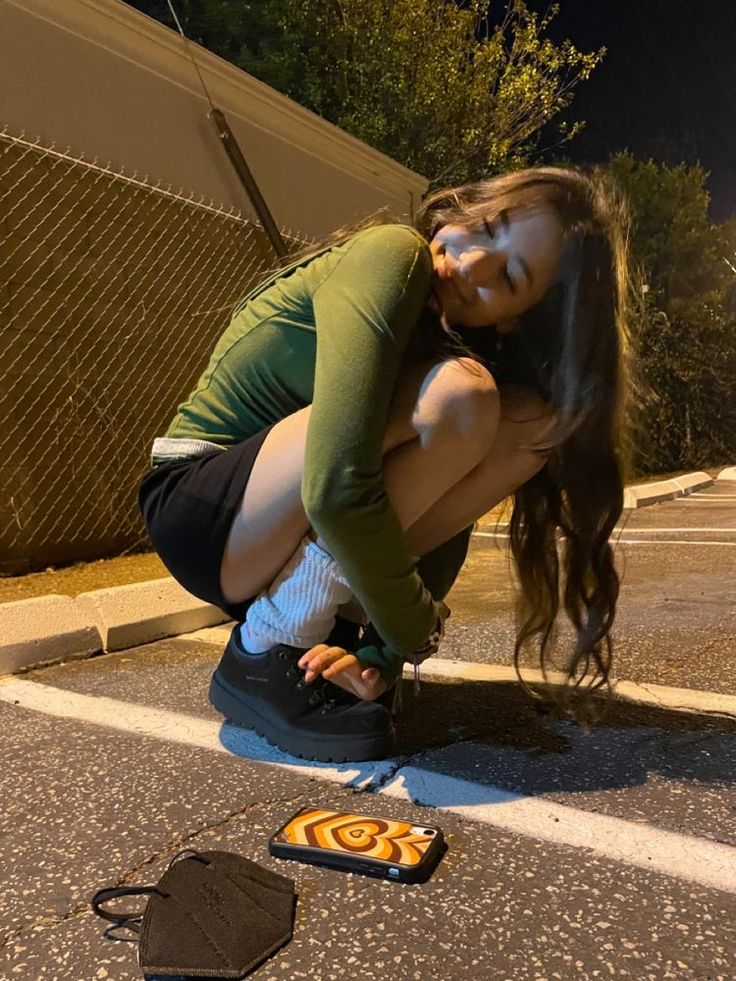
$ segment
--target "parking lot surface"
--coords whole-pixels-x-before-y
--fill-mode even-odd
[[[614,537],[623,590],[615,627],[615,676],[648,687],[648,701],[612,701],[602,719],[588,729],[540,714],[509,676],[472,680],[477,664],[509,666],[514,636],[513,581],[503,534],[485,530],[475,536],[462,575],[447,600],[453,611],[440,657],[456,662],[451,678],[427,671],[417,698],[406,684],[397,755],[388,761],[334,766],[304,762],[279,752],[249,731],[226,724],[207,702],[208,679],[222,651],[223,627],[29,673],[0,682],[1,770],[0,860],[4,883],[0,899],[0,979],[138,979],[135,944],[109,940],[88,901],[103,886],[155,882],[179,848],[232,850],[294,879],[299,896],[293,940],[250,976],[261,978],[549,979],[553,978],[730,979],[736,975],[736,712],[711,710],[710,692],[736,697],[733,667],[736,565],[736,483],[720,482],[690,497],[628,513]],[[427,884],[405,885],[270,858],[266,841],[289,816],[306,803],[441,826],[449,849]],[[659,685],[695,691],[703,702],[700,711],[678,712],[658,697]]]

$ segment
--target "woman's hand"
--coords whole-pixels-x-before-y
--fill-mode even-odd
[[[319,675],[364,700],[374,700],[386,691],[388,686],[377,668],[363,666],[356,656],[342,648],[323,644],[319,644],[304,653],[298,663],[299,667],[306,669],[305,682],[310,683]]]

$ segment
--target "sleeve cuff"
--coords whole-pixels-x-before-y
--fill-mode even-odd
[[[379,669],[382,676],[390,687],[402,674],[404,659],[401,655],[389,648],[373,644],[356,649],[355,655],[360,662]]]

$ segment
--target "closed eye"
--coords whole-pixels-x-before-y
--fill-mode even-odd
[[[515,294],[517,292],[515,284],[510,276],[507,265],[503,272],[504,278],[511,292]],[[483,219],[483,225],[486,232],[492,240],[496,234],[496,228],[487,219]],[[508,220],[507,213],[504,211],[500,214],[499,219],[503,225],[508,225]]]

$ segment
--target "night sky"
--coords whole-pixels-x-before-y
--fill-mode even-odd
[[[587,121],[586,130],[562,151],[574,162],[598,161],[621,149],[629,149],[638,157],[653,157],[669,163],[700,162],[712,175],[707,185],[713,197],[711,214],[717,221],[736,215],[736,0],[560,0],[560,13],[548,30],[553,38],[569,37],[579,49],[590,51],[605,45],[609,52],[587,82],[580,84],[568,117]],[[538,11],[546,10],[547,0],[530,0],[528,6]]]
[[[569,38],[579,50],[590,51],[605,46],[609,51],[588,81],[580,84],[566,119],[585,119],[587,128],[573,141],[556,151],[575,163],[604,161],[613,153],[627,148],[638,158],[652,157],[670,164],[699,162],[711,175],[707,185],[712,196],[711,217],[719,221],[736,215],[736,0],[557,0],[561,11],[547,30],[554,40]],[[165,11],[165,23],[171,23],[164,0],[128,0],[146,12]],[[490,22],[497,23],[502,19],[508,0],[487,0]],[[550,5],[549,0],[525,0],[528,7],[542,14]],[[540,147],[552,144],[554,133],[542,130]],[[453,0],[465,8],[470,0]],[[237,7],[243,0],[224,0]],[[181,0],[174,0],[181,10]],[[541,158],[551,159],[551,152]]]

